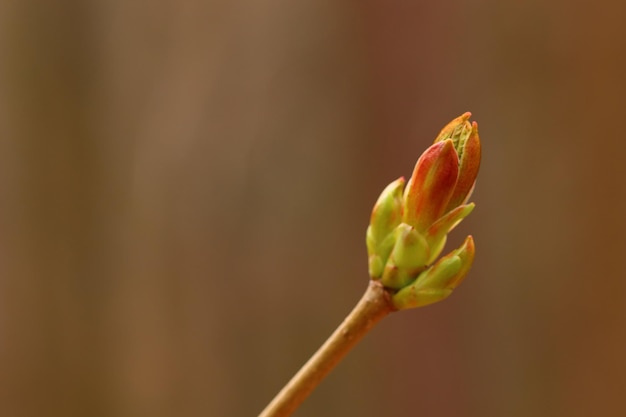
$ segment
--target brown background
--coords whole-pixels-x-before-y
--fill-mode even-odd
[[[416,159],[448,120],[469,109],[480,123],[485,156],[474,200],[478,207],[450,239],[455,246],[470,232],[477,239],[477,261],[467,280],[444,304],[392,316],[381,323],[304,404],[295,416],[569,416],[624,416],[626,385],[626,183],[624,123],[626,87],[626,3],[567,1],[299,1],[101,0],[87,1],[1,0],[0,5],[0,415],[8,417],[137,417],[254,416],[332,330],[363,292],[367,279],[364,234],[373,201],[388,182],[410,172]]]

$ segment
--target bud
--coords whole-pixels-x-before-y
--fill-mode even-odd
[[[473,190],[479,169],[481,156],[481,150],[477,123],[473,121],[471,132],[469,138],[464,144],[459,155],[460,159],[459,174],[455,190],[449,202],[447,210],[450,210],[457,206],[466,202],[470,196]]]
[[[431,145],[420,157],[416,165],[412,176],[405,192],[403,222],[415,227],[419,232],[423,233],[442,215],[447,207],[457,181],[458,173],[458,158],[451,139]]]
[[[381,281],[385,287],[395,289],[400,289],[412,282],[419,273],[426,268],[430,250],[424,237],[414,228],[402,222],[396,229],[395,236],[395,244],[385,266]]]
[[[440,132],[434,142],[435,143],[443,141],[447,139],[452,139],[456,150],[459,148],[459,142],[464,143],[468,138],[471,130],[471,126],[468,121],[471,116],[471,112],[465,112],[465,113],[449,122]]]
[[[446,212],[460,205],[465,203],[471,194],[479,170],[481,155],[481,150],[478,130],[478,126],[476,122],[469,123],[470,112],[466,112],[452,121],[442,129],[435,142],[436,143],[450,139],[457,153],[459,161],[459,170],[457,182],[453,193],[449,201]]]
[[[467,112],[447,124],[437,137],[434,144],[425,151],[418,161],[404,193],[405,202],[403,221],[413,226],[425,235],[431,249],[430,262],[434,261],[441,252],[445,244],[446,236],[458,223],[472,211],[473,205],[464,205],[472,191],[477,175],[480,163],[480,142],[476,122],[470,124],[468,120],[472,113]]]
[[[444,248],[448,233],[473,210],[475,204],[465,204],[474,186],[480,163],[480,143],[477,124],[469,122],[470,112],[456,118],[444,127],[434,142],[418,159],[412,175],[404,188],[404,178],[398,179],[387,186],[375,204],[367,232],[367,244],[369,259],[369,272],[372,279],[380,279],[384,286],[395,291],[394,301],[399,309],[426,305],[446,297],[463,278],[471,265],[474,254],[473,240],[469,236],[463,246],[429,267],[438,257]]]
[[[403,212],[402,193],[405,181],[404,177],[400,177],[388,185],[383,191],[379,197],[373,209],[370,220],[370,224],[367,230],[366,239],[369,261],[369,273],[372,278],[379,278],[383,271],[384,265],[392,249],[395,241],[393,235],[394,229],[400,224]]]
[[[403,288],[392,297],[392,302],[398,310],[420,307],[440,301],[448,297],[456,287],[460,284],[467,274],[473,262],[475,250],[472,237],[468,236],[462,246],[458,249],[443,257],[433,265],[421,273],[417,279],[411,284]]]

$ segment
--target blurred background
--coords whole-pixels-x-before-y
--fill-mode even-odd
[[[455,247],[470,232],[476,239],[477,259],[468,279],[445,303],[387,317],[322,384],[294,415],[305,416],[626,416],[626,281],[624,263],[626,247],[626,142],[622,136],[626,90],[626,2],[517,1],[245,1],[0,0],[0,415],[5,417],[90,416],[142,417],[255,416],[341,321],[361,295],[368,281],[364,237],[372,206],[382,188],[393,179],[410,174],[417,158],[449,120],[470,109],[480,125],[484,159],[474,197],[478,208],[452,235],[448,248]]]

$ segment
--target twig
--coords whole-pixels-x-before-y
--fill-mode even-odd
[[[288,417],[300,405],[323,379],[377,322],[394,310],[390,297],[390,293],[377,281],[372,280],[362,298],[351,312],[336,330],[309,360],[276,396],[258,417]]]

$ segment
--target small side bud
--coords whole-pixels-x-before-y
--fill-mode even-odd
[[[370,220],[370,224],[366,233],[366,242],[368,251],[369,263],[369,273],[372,278],[379,278],[382,274],[384,265],[393,247],[394,242],[393,235],[394,229],[400,224],[403,214],[403,189],[405,182],[404,177],[400,177],[388,185],[382,192],[374,206]]]
[[[385,264],[395,244],[395,233],[390,233],[381,241],[377,241],[374,236],[371,224],[366,231],[366,243],[368,251],[368,268],[370,277],[374,279],[381,278]]]
[[[460,284],[467,274],[473,262],[474,256],[474,245],[472,237],[468,236],[462,246],[458,249],[443,257],[436,263],[420,274],[420,276],[411,284],[403,288],[394,295],[392,299],[395,307],[400,310],[425,306],[442,300],[448,297],[456,287]]]
[[[427,260],[429,256],[429,250],[428,245],[424,237],[414,228],[402,222],[396,229],[395,236],[395,244],[387,262],[385,266],[381,281],[386,288],[399,289],[411,283],[427,265]]]

